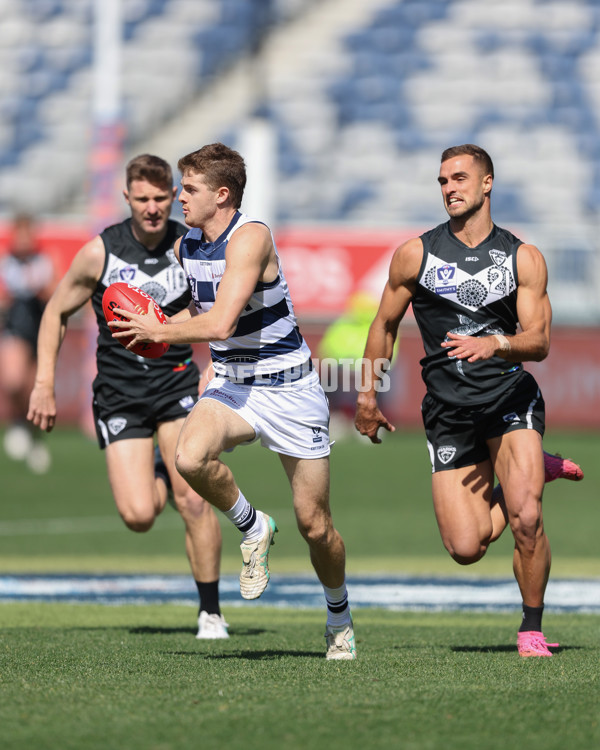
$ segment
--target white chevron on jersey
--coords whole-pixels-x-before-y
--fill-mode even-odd
[[[185,274],[172,249],[166,253],[171,265],[153,273],[152,255],[148,257],[147,269],[142,268],[138,263],[129,263],[125,260],[110,253],[108,255],[104,274],[100,282],[106,286],[116,282],[127,282],[140,288],[152,297],[161,307],[165,307],[186,292],[188,288],[188,284]]]
[[[430,253],[427,258],[426,265],[421,277],[420,283],[429,290],[471,311],[477,310],[507,296],[517,288],[511,267],[511,263],[504,252],[496,250],[489,250],[491,264],[473,275],[458,267],[457,263],[450,263]]]

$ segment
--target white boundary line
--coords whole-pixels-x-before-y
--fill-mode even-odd
[[[30,536],[42,534],[61,535],[88,533],[102,533],[128,530],[118,515],[115,509],[115,514],[108,516],[70,517],[61,518],[10,520],[0,522],[0,536]],[[182,523],[179,514],[161,516],[159,528],[164,530],[169,529],[180,528]]]
[[[113,575],[99,576],[77,575],[5,575],[0,577],[0,602],[33,601],[112,604],[141,604],[176,603],[197,606],[197,594],[191,576],[171,575]],[[513,579],[473,579],[468,581],[455,579],[404,577],[349,577],[348,584],[350,601],[353,609],[377,607],[392,610],[439,610],[516,611],[521,604],[517,585]],[[322,589],[315,577],[301,576],[279,576],[271,581],[265,594],[254,605],[287,608],[321,608],[325,605]],[[546,594],[546,611],[553,612],[600,613],[600,580],[561,580],[550,581]],[[228,606],[243,606],[249,604],[240,598],[238,577],[226,576],[220,582],[221,603]]]

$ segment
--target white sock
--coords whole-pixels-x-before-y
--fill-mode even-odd
[[[345,581],[339,588],[330,588],[323,585],[327,606],[327,625],[335,628],[339,628],[343,627],[351,622],[351,617]]]
[[[224,511],[224,515],[244,534],[243,541],[255,541],[261,537],[264,533],[265,525],[263,514],[255,509],[247,500],[240,490],[238,499],[232,508],[228,511]]]

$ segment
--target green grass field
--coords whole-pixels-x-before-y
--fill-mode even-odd
[[[277,748],[405,748],[409,750],[471,750],[522,747],[531,750],[587,750],[600,744],[599,660],[600,615],[546,614],[543,629],[562,643],[554,658],[520,660],[514,647],[519,614],[393,612],[358,608],[355,617],[359,661],[332,664],[324,661],[324,612],[309,610],[283,610],[245,605],[223,611],[232,624],[230,641],[201,642],[194,639],[194,608],[170,605],[122,606],[13,603],[0,605],[0,747],[4,750],[157,750]],[[148,535],[135,535],[123,527],[112,504],[101,454],[92,442],[73,431],[60,431],[48,438],[54,461],[50,474],[38,478],[1,456],[0,574],[19,572],[188,572],[178,514],[168,508]],[[332,455],[332,502],[336,524],[346,539],[349,573],[367,572],[510,577],[513,544],[507,533],[473,569],[455,566],[442,548],[431,507],[428,460],[421,433],[390,435],[380,447],[352,440],[337,444]],[[545,522],[554,550],[553,576],[600,577],[598,485],[600,436],[595,435],[547,434],[546,449],[573,456],[587,473],[583,483],[555,482],[545,494]],[[272,575],[310,570],[305,549],[295,527],[287,484],[276,456],[256,447],[236,450],[228,459],[248,497],[276,517],[280,530],[271,558]],[[224,573],[239,571],[238,533],[224,524]]]
[[[47,438],[54,457],[51,471],[40,478],[0,454],[3,501],[0,505],[0,571],[89,571],[188,572],[181,521],[174,511],[168,507],[148,534],[136,534],[127,530],[118,517],[109,490],[103,455],[92,441],[75,431],[57,431]],[[337,443],[332,450],[332,506],[335,522],[346,542],[349,572],[406,572],[414,574],[511,576],[512,540],[507,532],[474,568],[462,568],[450,560],[441,543],[433,513],[430,492],[430,466],[422,433],[387,434],[381,446],[353,439]],[[597,532],[600,527],[600,505],[597,500],[600,483],[600,435],[547,434],[546,449],[574,457],[583,467],[587,477],[580,483],[559,481],[546,486],[544,512],[547,531],[553,547],[553,576],[600,576],[600,555]],[[227,459],[248,499],[276,518],[280,530],[272,556],[273,573],[310,571],[306,547],[296,528],[287,481],[276,455],[255,445],[236,449]],[[224,542],[223,571],[236,572],[239,566],[238,532],[228,523],[222,523]]]
[[[20,604],[0,607],[0,744],[4,750],[196,750],[264,748],[323,749],[405,748],[409,750],[504,750],[523,746],[532,750],[592,750],[600,741],[598,698],[599,616],[548,616],[548,628],[560,631],[565,647],[552,659],[520,660],[511,644],[515,636],[515,618],[509,615],[397,613],[363,609],[355,616],[360,658],[355,662],[334,663],[323,660],[323,614],[309,611],[249,609],[228,642],[198,642],[186,622],[189,610],[176,607],[119,607]]]

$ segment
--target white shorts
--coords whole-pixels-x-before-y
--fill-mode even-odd
[[[262,446],[279,453],[299,458],[319,458],[330,454],[329,432],[329,404],[316,372],[311,372],[305,377],[286,386],[253,386],[236,384],[223,377],[216,377],[211,380],[201,397],[214,399],[236,412],[254,429],[256,436],[251,442],[260,439]]]

